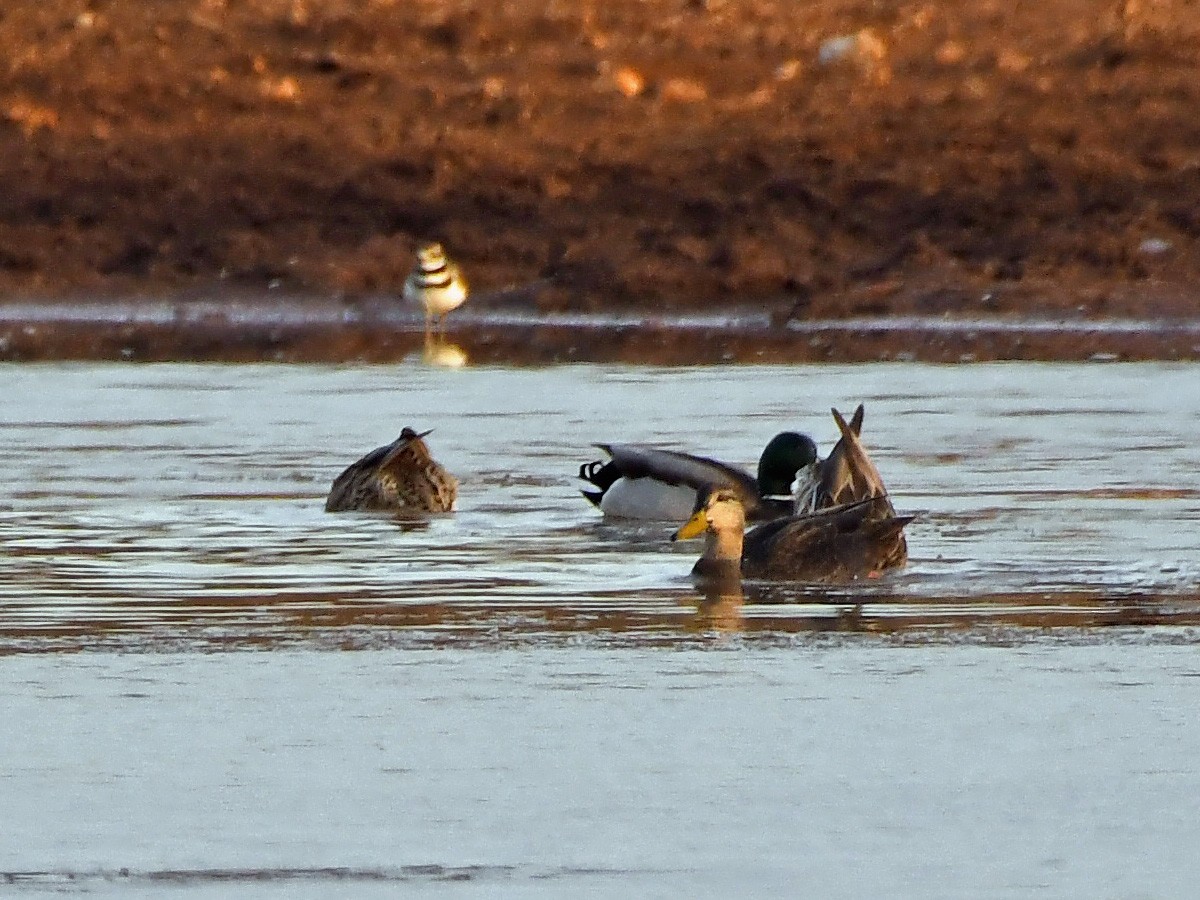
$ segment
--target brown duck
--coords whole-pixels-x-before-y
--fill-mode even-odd
[[[457,480],[431,457],[429,450],[423,439],[430,431],[418,433],[406,426],[394,443],[374,450],[350,466],[335,479],[325,505],[327,512],[358,510],[405,512],[415,513],[451,511],[456,500]]]
[[[706,534],[705,552],[692,569],[692,575],[704,579],[728,580],[739,578],[812,582],[841,582],[875,576],[888,569],[905,566],[908,554],[902,530],[914,517],[892,515],[890,502],[884,494],[810,514],[778,519],[745,532],[745,509],[735,492],[721,488],[709,495],[704,505],[675,533],[674,540]]]
[[[730,491],[714,490],[700,503],[691,519],[675,533],[674,540],[706,534],[705,552],[693,569],[693,575],[705,579],[746,578],[816,582],[834,582],[874,576],[888,569],[902,567],[907,563],[907,547],[903,529],[914,517],[897,515],[882,479],[860,439],[864,410],[859,404],[849,424],[837,409],[830,410],[842,436],[828,458],[818,461],[798,475],[796,515],[767,523],[745,533],[746,513],[740,498]]]

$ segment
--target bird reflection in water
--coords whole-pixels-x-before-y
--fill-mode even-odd
[[[448,342],[443,334],[426,334],[421,358],[423,363],[430,366],[445,368],[463,368],[469,363],[468,355],[462,347],[454,343]]]
[[[740,578],[722,579],[707,580],[697,586],[700,593],[696,601],[695,628],[701,632],[740,633],[744,628],[744,608],[746,599]]]
[[[430,522],[428,518],[423,517],[410,513],[394,513],[387,517],[387,521],[394,525],[400,531],[406,533],[427,531],[430,526]]]

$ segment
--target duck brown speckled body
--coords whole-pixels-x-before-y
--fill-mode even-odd
[[[431,432],[416,433],[411,427],[405,427],[394,443],[376,449],[351,465],[334,480],[325,508],[329,512],[360,510],[406,513],[442,512],[452,510],[457,494],[457,479],[433,459],[423,438]]]
[[[907,549],[902,530],[913,517],[892,515],[890,501],[883,495],[805,515],[775,520],[745,533],[745,512],[737,495],[722,488],[710,495],[702,508],[676,533],[675,538],[687,538],[706,533],[706,549],[691,573],[701,579],[730,580],[740,578],[810,582],[843,582],[865,577],[873,577],[886,570],[906,565]]]
[[[706,535],[706,548],[691,573],[698,578],[723,580],[737,578],[818,582],[837,582],[872,576],[907,563],[907,545],[903,530],[913,517],[897,515],[881,477],[860,439],[864,410],[860,404],[849,424],[836,408],[831,411],[842,436],[827,459],[816,461],[797,477],[796,515],[772,521],[745,533],[747,515],[741,497],[731,490],[713,490],[699,503],[692,518],[676,532],[675,539]]]

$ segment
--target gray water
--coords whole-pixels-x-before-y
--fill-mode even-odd
[[[10,825],[0,832],[0,892],[216,896],[392,896],[399,892],[476,896],[1183,896],[1196,884],[1197,686],[1200,371],[1194,365],[896,365],[663,369],[628,367],[497,368],[69,365],[0,367],[0,553],[0,804]],[[849,409],[866,402],[864,437],[901,510],[921,513],[909,530],[910,567],[892,577],[833,591],[750,584],[741,596],[703,597],[686,578],[698,545],[667,543],[670,525],[606,525],[578,495],[574,474],[596,440],[650,440],[752,465],[766,439],[784,427],[808,430],[827,450],[837,433],[827,407]],[[329,481],[348,463],[408,425],[432,429],[430,448],[461,480],[459,512],[417,524],[321,511]]]

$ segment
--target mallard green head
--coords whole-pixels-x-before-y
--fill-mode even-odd
[[[794,432],[784,432],[775,436],[765,447],[760,458],[757,475],[759,489],[761,496],[775,496],[790,495],[792,484],[798,472],[816,462],[818,458],[816,444],[809,436]]]

